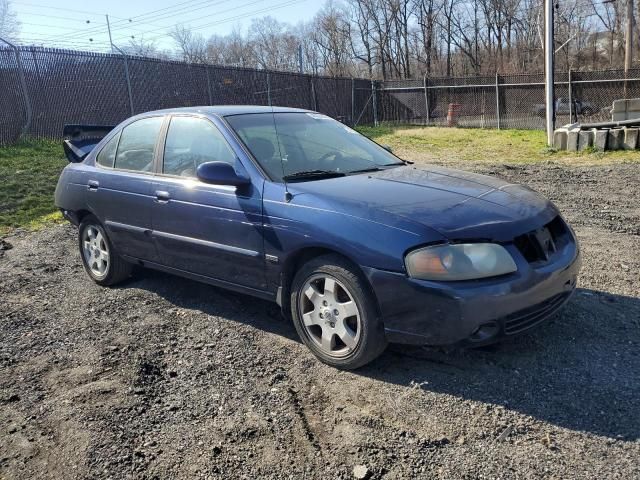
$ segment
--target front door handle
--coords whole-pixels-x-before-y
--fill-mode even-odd
[[[99,182],[95,180],[89,180],[88,183],[88,190],[93,191],[97,191],[99,186]]]
[[[158,203],[166,203],[169,201],[170,197],[169,192],[165,191],[157,191],[155,192],[156,200]]]

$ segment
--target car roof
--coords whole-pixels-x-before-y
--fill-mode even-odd
[[[183,107],[159,110],[147,112],[141,115],[153,114],[180,113],[189,113],[212,114],[220,116],[227,116],[245,114],[272,113],[293,113],[312,112],[308,110],[287,107],[251,105],[219,105],[217,106],[205,106]]]

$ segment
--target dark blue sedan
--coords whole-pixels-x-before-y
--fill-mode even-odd
[[[526,187],[485,176],[431,166],[415,166],[340,123],[318,113],[298,109],[243,106],[222,106],[155,111],[135,116],[114,127],[73,125],[65,127],[65,150],[71,163],[64,170],[56,190],[56,204],[68,220],[79,226],[79,249],[87,274],[100,285],[112,285],[129,277],[134,265],[153,268],[278,302],[286,316],[291,318],[303,342],[324,362],[342,368],[357,368],[376,358],[390,342],[430,345],[481,345],[527,330],[557,311],[573,293],[579,268],[579,250],[575,236],[552,203]]]

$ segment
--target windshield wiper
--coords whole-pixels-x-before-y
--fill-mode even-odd
[[[349,171],[348,173],[351,174],[361,173],[374,172],[383,170],[382,168],[378,167],[370,167],[366,168]]]
[[[283,177],[284,181],[291,181],[315,179],[328,178],[341,177],[345,176],[345,173],[335,171],[325,170],[321,170],[317,169],[315,170],[301,171],[290,174]]]
[[[383,164],[379,166],[371,167],[349,171],[348,174],[354,174],[361,173],[374,172],[388,169],[386,168],[380,168],[383,167],[388,167],[405,165],[405,163],[398,162],[394,162],[396,163]]]

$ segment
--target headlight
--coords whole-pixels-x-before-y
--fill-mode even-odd
[[[429,280],[453,281],[486,278],[514,272],[518,269],[512,257],[502,245],[487,243],[477,243],[475,244],[453,244],[439,245],[417,249],[407,254],[405,258],[405,264],[409,275],[414,278]]]

